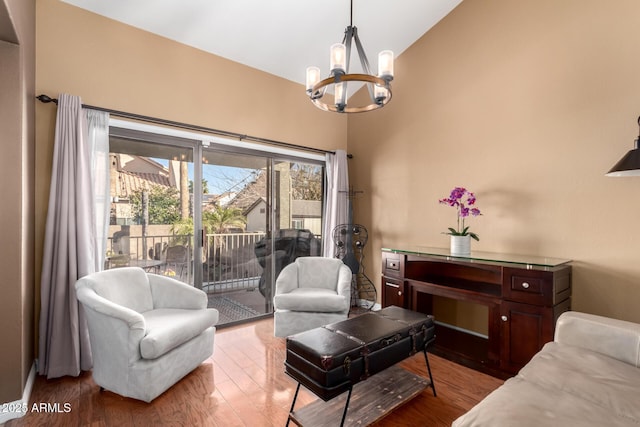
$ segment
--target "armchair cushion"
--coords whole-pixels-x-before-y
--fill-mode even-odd
[[[140,350],[141,356],[145,359],[155,359],[193,338],[195,338],[212,325],[216,324],[218,320],[218,312],[214,310],[191,310],[162,308],[149,311],[143,314],[146,324],[146,334],[140,343]]]
[[[202,291],[184,283],[178,281],[169,277],[147,273],[151,292],[154,309],[163,308],[196,309],[206,309],[208,304],[207,295]]]
[[[342,312],[345,308],[345,298],[337,293],[335,290],[331,290],[324,288],[297,288],[286,294],[281,294],[277,296],[277,309],[302,311],[309,312]]]

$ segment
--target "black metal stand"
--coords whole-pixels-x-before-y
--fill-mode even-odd
[[[345,422],[348,409],[353,388],[352,386],[348,388],[348,393],[340,425],[340,427],[343,427]],[[298,383],[296,390],[289,413],[289,416],[287,420],[286,426],[288,427],[290,422],[293,411],[295,405],[301,384],[302,383]]]
[[[429,375],[430,385],[432,389],[434,397],[438,397],[437,396],[436,390],[432,375],[428,358],[427,353],[427,345],[423,350],[424,355],[427,369]]]

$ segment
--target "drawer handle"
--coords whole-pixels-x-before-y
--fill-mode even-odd
[[[390,267],[395,268],[397,267],[397,264],[394,262],[390,262],[389,265]]]
[[[397,288],[401,287],[400,286],[400,285],[395,284],[387,282],[386,281],[386,286]]]
[[[398,291],[398,296],[402,296],[402,292],[400,291]]]
[[[501,315],[501,319],[504,323],[505,322],[508,320],[508,317],[504,315],[502,317]]]
[[[528,289],[530,286],[528,282],[524,282],[523,281],[522,286],[524,289]]]

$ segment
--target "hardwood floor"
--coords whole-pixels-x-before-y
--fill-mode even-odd
[[[77,378],[68,377],[48,381],[42,377],[37,378],[31,395],[30,410],[24,417],[7,422],[6,426],[155,426],[159,425],[182,426],[285,426],[291,402],[297,383],[284,373],[285,340],[273,337],[273,321],[270,317],[253,323],[217,330],[213,356],[162,395],[149,404],[120,396],[107,391],[101,393],[88,372]],[[469,369],[433,355],[429,356],[437,394],[435,398],[430,388],[377,423],[376,426],[450,426],[451,422],[465,412],[500,385],[503,381]],[[418,354],[400,363],[403,368],[428,378],[423,356]],[[297,409],[315,400],[316,396],[302,387],[296,405]],[[38,407],[49,411],[36,412],[31,410],[34,404]]]

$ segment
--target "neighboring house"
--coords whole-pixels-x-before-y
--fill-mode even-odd
[[[291,200],[291,222],[284,228],[305,229],[309,230],[315,235],[321,235],[322,223],[321,219],[322,215],[322,202],[309,200]],[[247,231],[266,231],[266,212],[267,206],[265,198],[258,198],[247,208],[243,212],[247,220]]]
[[[318,236],[322,234],[322,201],[316,200],[292,200],[292,213],[291,228],[310,230],[314,235]]]
[[[235,192],[231,192],[227,191],[219,195],[209,194],[203,194],[202,199],[202,203],[204,207],[211,205],[216,206],[225,207],[236,197],[237,193]]]
[[[149,190],[155,186],[170,188],[175,186],[176,179],[171,179],[171,174],[168,168],[149,158],[116,153],[110,153],[110,161],[110,192],[112,200],[112,207],[110,217],[110,224],[130,225],[133,217],[130,201],[131,195],[141,190]]]
[[[266,225],[266,218],[267,220],[266,212],[267,206],[266,199],[262,197],[258,197],[254,202],[254,203],[244,210],[243,213],[246,218],[246,232],[266,232],[267,228]]]
[[[321,234],[322,201],[316,200],[292,200],[290,196],[292,194],[291,189],[290,175],[288,170],[277,170],[276,175],[277,182],[276,189],[281,197],[276,198],[280,201],[277,221],[281,229],[293,228],[298,229],[308,229],[317,235]],[[253,182],[248,184],[230,201],[228,205],[242,210],[247,219],[246,231],[266,231],[267,207],[266,201],[267,189],[267,174],[262,170]]]

